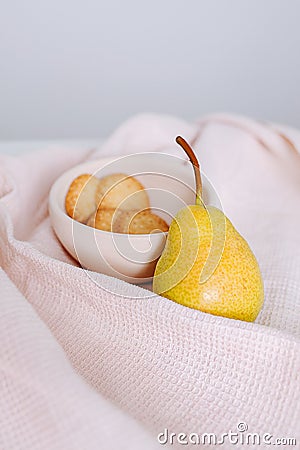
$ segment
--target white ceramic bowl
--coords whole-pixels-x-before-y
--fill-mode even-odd
[[[194,203],[194,177],[192,165],[186,160],[166,154],[148,153],[142,153],[115,158],[107,158],[87,162],[72,168],[59,177],[51,188],[49,199],[49,208],[52,225],[58,238],[67,251],[80,263],[82,267],[90,270],[119,278],[132,283],[141,283],[150,281],[153,275],[156,262],[164,247],[167,234],[162,232],[139,235],[122,234],[103,231],[92,228],[73,220],[66,214],[64,206],[65,197],[70,184],[74,178],[83,173],[90,173],[100,178],[109,174],[120,172],[134,176],[146,187],[149,197],[152,210],[170,223],[174,215],[185,205]],[[204,177],[203,182],[205,201],[218,206],[218,199],[210,185]]]

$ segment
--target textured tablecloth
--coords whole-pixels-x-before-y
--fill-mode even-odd
[[[236,428],[239,422],[247,423],[248,432],[269,433],[276,437],[296,437],[300,446],[300,207],[300,132],[230,115],[212,115],[191,123],[165,116],[141,115],[126,122],[105,142],[101,151],[72,151],[59,148],[50,152],[40,152],[17,157],[0,156],[0,261],[2,266],[0,316],[0,450],[31,449],[45,450],[140,449],[160,448],[156,435],[166,429],[175,433],[214,433],[218,436]],[[203,171],[213,184],[221,200],[225,213],[249,243],[259,261],[265,285],[265,305],[255,324],[247,323],[214,316],[189,309],[158,296],[149,297],[144,289],[100,274],[93,274],[96,284],[61,247],[52,230],[47,211],[47,200],[50,186],[62,172],[85,159],[147,151],[164,151],[179,155],[173,140],[179,133],[189,140],[198,154]],[[220,449],[243,448],[225,442]],[[183,447],[176,442],[172,448]]]

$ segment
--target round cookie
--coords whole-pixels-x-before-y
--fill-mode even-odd
[[[169,228],[166,222],[160,217],[148,210],[142,211],[125,211],[114,220],[114,228],[117,232],[121,233],[136,234],[145,234],[162,231],[164,232],[168,231]]]
[[[149,208],[150,204],[148,195],[143,186],[136,178],[120,173],[109,175],[99,180],[99,183],[96,196],[97,198],[97,206],[104,209],[114,209],[119,208],[123,210],[141,210]]]
[[[117,219],[122,213],[122,211],[109,208],[107,209],[99,208],[96,213],[92,214],[90,218],[88,219],[87,224],[87,225],[103,231],[116,232],[115,226]]]
[[[96,194],[98,189],[99,179],[89,174],[82,174],[74,179],[71,184],[67,193],[65,200],[65,208],[68,215],[74,219],[82,223],[85,223],[91,215],[95,212],[96,208]]]

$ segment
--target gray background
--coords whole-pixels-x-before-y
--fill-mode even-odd
[[[139,112],[157,112],[174,114],[189,119],[214,111],[228,111],[250,115],[263,119],[283,122],[300,127],[300,99],[299,93],[300,71],[300,0],[150,0],[105,0],[46,0],[8,1],[0,0],[0,140],[97,138],[106,136],[124,119]]]

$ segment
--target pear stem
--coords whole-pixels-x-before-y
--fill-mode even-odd
[[[200,168],[198,160],[194,152],[191,147],[185,140],[185,139],[180,136],[176,136],[176,143],[181,146],[189,158],[189,159],[193,166],[195,176],[196,188],[196,199],[195,201],[196,205],[202,205],[202,184]]]

